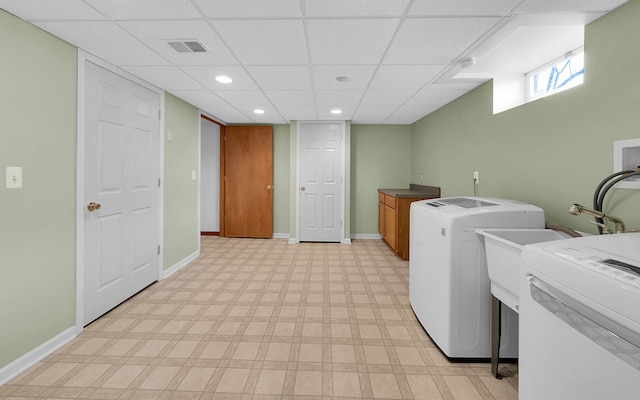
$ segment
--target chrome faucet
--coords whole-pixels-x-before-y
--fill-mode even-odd
[[[578,204],[573,204],[569,207],[569,211],[572,215],[587,214],[603,220],[607,220],[613,222],[615,226],[615,233],[625,233],[625,228],[624,224],[622,220],[616,217],[610,215],[606,215],[602,212],[590,209]],[[614,233],[606,226],[604,224],[597,221],[589,221],[598,226],[602,229],[602,233],[607,234]]]

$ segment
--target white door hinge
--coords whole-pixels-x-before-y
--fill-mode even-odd
[[[160,255],[161,248],[159,244],[157,247],[157,254]]]
[[[158,119],[161,120],[161,111],[159,108],[158,113]]]
[[[158,186],[160,189],[161,185],[161,179],[159,176],[158,181]]]

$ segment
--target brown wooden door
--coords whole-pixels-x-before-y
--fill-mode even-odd
[[[271,238],[273,234],[273,143],[272,126],[226,126],[224,136],[224,159],[223,164],[224,178],[222,182],[224,199],[223,214],[221,221],[221,236],[233,237]]]

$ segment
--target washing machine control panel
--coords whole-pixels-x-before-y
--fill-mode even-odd
[[[586,248],[575,246],[563,246],[553,250],[556,255],[596,272],[626,283],[640,286],[640,265],[634,265],[616,258],[612,258],[610,253],[606,253],[592,248]]]

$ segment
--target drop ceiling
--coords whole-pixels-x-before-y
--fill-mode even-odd
[[[522,74],[582,44],[583,26],[622,4],[626,0],[0,0],[1,8],[82,49],[184,100],[225,124],[265,123],[280,124],[295,120],[348,120],[360,124],[410,124],[490,79],[503,74]],[[168,41],[195,41],[205,46],[208,52],[177,52]],[[221,84],[214,79],[218,74],[233,78],[232,84]],[[476,63],[463,70],[460,63],[472,57]],[[264,110],[264,114],[254,114],[255,108]],[[343,111],[338,115],[331,114],[335,108]]]

